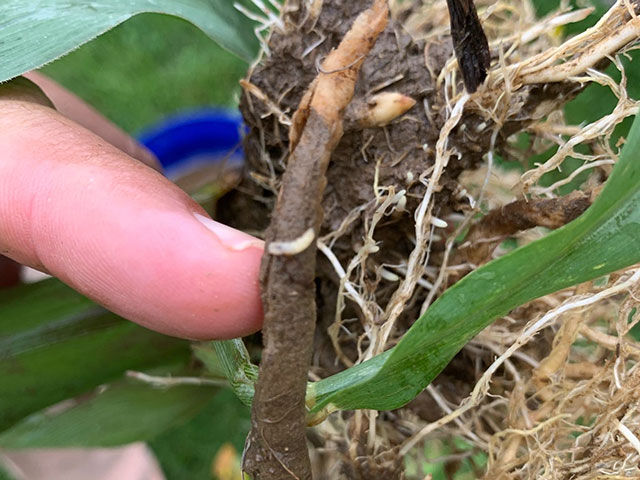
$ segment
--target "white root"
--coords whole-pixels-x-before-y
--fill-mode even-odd
[[[273,241],[267,244],[267,251],[270,255],[279,256],[293,256],[302,252],[311,246],[316,236],[314,228],[308,228],[302,235],[295,239],[288,241]]]

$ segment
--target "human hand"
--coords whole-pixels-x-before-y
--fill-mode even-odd
[[[260,240],[211,220],[200,206],[153,168],[157,162],[150,153],[84,103],[45,77],[30,73],[29,78],[39,85],[59,110],[46,106],[47,99],[25,81],[0,85],[0,254],[52,275],[121,316],[163,333],[193,339],[229,338],[248,334],[260,328],[262,317],[258,276],[263,244]],[[0,256],[0,285],[16,268]]]

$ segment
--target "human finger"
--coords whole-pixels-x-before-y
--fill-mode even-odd
[[[53,274],[69,285],[124,317],[164,333],[189,338],[227,338],[251,333],[260,327],[262,317],[258,279],[262,242],[250,236],[215,222],[183,192],[155,171],[141,164],[95,135],[47,107],[24,101],[0,99],[0,251],[19,262]]]
[[[22,75],[36,84],[46,95],[61,114],[86,128],[129,155],[160,171],[161,167],[158,161],[150,151],[80,98],[67,90],[55,81],[37,71],[33,71]]]

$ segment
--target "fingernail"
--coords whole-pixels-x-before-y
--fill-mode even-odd
[[[236,251],[242,251],[252,247],[263,249],[264,247],[264,242],[245,233],[215,221],[198,213],[194,213],[195,218],[218,238],[221,243],[227,248]]]

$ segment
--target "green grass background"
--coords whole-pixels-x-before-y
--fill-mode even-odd
[[[221,446],[226,443],[231,443],[240,456],[243,449],[245,439],[249,431],[250,423],[249,409],[238,400],[233,392],[229,390],[221,390],[213,399],[198,415],[184,425],[169,430],[148,443],[155,454],[168,480],[179,480],[184,479],[203,480],[212,478],[211,469],[212,459]]]
[[[238,81],[247,70],[247,64],[220,48],[198,29],[186,21],[173,17],[154,14],[144,14],[135,17],[64,57],[44,67],[42,71],[84,99],[125,130],[134,133],[170,114],[186,109],[212,105],[230,107],[236,106],[239,92]]]

